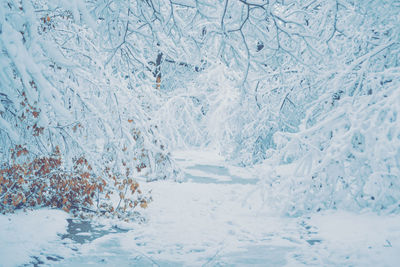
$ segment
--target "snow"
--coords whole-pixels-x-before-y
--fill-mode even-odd
[[[313,244],[313,249],[302,248],[300,249],[303,259],[303,264],[308,266],[311,263],[324,266],[397,266],[400,261],[400,256],[398,252],[400,251],[400,215],[379,215],[370,212],[358,213],[342,211],[326,211],[319,214],[313,215],[305,220],[305,225],[311,233]],[[291,262],[298,267],[299,261]]]
[[[13,214],[5,215],[0,215],[0,266],[18,266],[31,261],[33,256],[44,250],[48,250],[57,245],[56,241],[60,240],[59,234],[65,233],[67,224],[66,218],[70,215],[62,211],[49,209],[39,209],[41,210],[26,211],[28,212],[19,211]]]
[[[396,266],[400,261],[399,249],[400,249],[400,215],[379,215],[370,212],[360,213],[353,213],[342,211],[331,211],[316,215],[310,219],[310,224],[317,226],[318,230],[317,236],[322,240],[321,245],[325,250],[330,251],[338,258],[344,256],[344,258],[348,257],[350,261],[359,266]],[[328,258],[323,261],[328,263]]]
[[[254,179],[251,169],[228,166],[214,151],[181,151],[173,154],[175,159],[183,169],[184,175],[189,175],[194,166],[213,166],[202,170],[202,174],[211,179],[206,183],[195,178],[179,183],[167,180],[140,184],[144,191],[151,190],[154,201],[141,213],[145,221],[123,222],[113,219],[96,219],[91,225],[87,222],[75,219],[75,226],[66,228],[68,215],[60,211],[45,209],[0,216],[0,223],[5,226],[0,231],[0,266],[15,266],[30,262],[36,257],[46,264],[57,266],[91,266],[95,265],[110,266],[264,266],[396,266],[400,259],[400,215],[365,212],[360,213],[331,210],[300,217],[286,217],[272,211],[255,183],[242,183],[232,178],[228,183],[222,183],[213,176],[217,166],[229,175],[231,169],[236,170],[235,176],[247,170],[247,175],[240,178],[249,180]]]
[[[118,264],[126,265],[130,262],[140,259],[148,264],[153,263],[157,265],[188,266],[227,264],[245,264],[254,263],[263,264],[267,261],[272,261],[278,264],[285,264],[287,253],[292,250],[297,244],[287,240],[291,239],[297,239],[297,223],[294,219],[266,216],[261,209],[247,202],[246,193],[253,191],[256,185],[237,183],[233,179],[230,183],[220,184],[218,178],[215,183],[200,183],[193,179],[193,181],[178,183],[170,181],[159,181],[140,185],[146,191],[151,189],[154,201],[142,212],[147,221],[141,224],[121,225],[125,229],[130,229],[129,232],[103,236],[91,243],[84,243],[79,252],[83,254],[59,263],[64,266],[87,264],[87,258],[94,260],[90,263],[99,263],[102,259],[107,263],[117,260]],[[219,156],[212,152],[189,151],[188,153],[175,153],[176,160],[190,172],[192,167],[199,166],[215,166]],[[213,168],[209,168],[210,180],[214,179]],[[218,166],[222,169],[228,170],[230,166]],[[202,174],[208,174],[206,168]],[[250,259],[247,255],[253,255]]]
[[[0,129],[4,131],[9,135],[12,140],[17,141],[20,139],[18,134],[16,134],[14,130],[12,128],[9,123],[2,118],[0,116]]]
[[[260,216],[260,211],[253,208],[244,201],[242,194],[252,189],[254,185],[243,185],[182,183],[178,185],[168,182],[160,182],[152,187],[155,201],[149,206],[148,213],[149,222],[152,226],[138,232],[132,231],[122,239],[122,246],[127,250],[133,249],[138,250],[147,255],[155,254],[157,260],[177,261],[189,265],[203,265],[210,261],[214,264],[219,261],[223,262],[222,255],[238,253],[253,245],[292,247],[293,245],[286,241],[275,237],[279,232],[296,227],[288,220],[271,217]],[[230,257],[230,264],[240,259]],[[136,244],[130,241],[136,237]],[[139,246],[142,242],[146,246]],[[260,258],[264,255],[256,255]]]
[[[83,157],[89,161],[94,177],[104,178],[105,168],[114,173],[138,178],[143,191],[151,191],[153,200],[134,222],[100,218],[90,221],[74,218],[60,211],[44,209],[0,215],[0,266],[39,265],[60,265],[64,266],[105,265],[218,266],[222,265],[327,266],[397,266],[400,260],[400,136],[398,117],[400,113],[399,6],[395,1],[360,1],[342,0],[335,5],[330,1],[252,1],[235,4],[227,1],[149,1],[90,1],[86,0],[20,1],[12,0],[0,4],[0,147],[1,164],[15,163],[11,152],[17,145],[26,148],[33,157],[48,157],[54,147],[60,148],[65,172],[72,166],[72,158]],[[12,189],[4,183],[1,187],[0,200]]]

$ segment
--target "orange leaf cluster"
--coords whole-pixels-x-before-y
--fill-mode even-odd
[[[38,118],[40,114],[40,110],[36,107],[31,105],[28,100],[26,95],[24,91],[22,94],[23,99],[20,104],[22,108],[24,111],[19,117],[20,120],[22,121],[28,118],[30,113],[33,117],[33,119],[37,119]],[[28,83],[31,85],[32,89],[33,88],[37,90],[37,86],[35,82],[33,80]]]
[[[114,214],[121,218],[123,214],[139,205],[143,208],[146,208],[148,203],[152,199],[142,195],[138,183],[128,176],[131,174],[127,167],[126,176],[118,175],[111,172],[110,168],[105,168],[105,179],[95,176],[89,163],[85,157],[80,157],[73,160],[73,165],[72,170],[67,171],[63,168],[60,150],[57,145],[51,155],[44,157],[36,157],[30,160],[29,158],[30,154],[27,148],[19,145],[10,151],[12,163],[0,165],[0,212],[4,213],[13,211],[20,208],[43,206],[62,208],[65,212],[81,210],[100,212],[100,214]],[[111,195],[116,191],[119,198],[118,206],[111,202]],[[106,180],[114,182],[113,187],[107,184]],[[140,167],[145,167],[145,165],[140,165]]]
[[[31,206],[48,206],[61,208],[68,211],[74,208],[90,207],[93,203],[97,192],[103,192],[106,184],[104,180],[98,184],[97,180],[90,172],[91,168],[86,159],[82,158],[76,159],[74,163],[74,172],[66,172],[62,167],[60,151],[58,147],[55,148],[53,154],[47,157],[37,157],[30,161],[28,160],[22,163],[14,163],[18,158],[29,153],[27,149],[17,145],[11,152],[14,164],[4,164],[0,169],[0,198],[2,201],[0,208],[0,212],[10,212],[16,209]]]

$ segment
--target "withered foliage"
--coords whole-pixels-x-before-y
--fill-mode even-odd
[[[145,208],[151,199],[143,194],[139,188],[139,184],[131,178],[129,168],[124,176],[113,174],[109,168],[104,169],[104,178],[95,176],[91,166],[85,157],[81,157],[73,159],[73,167],[67,170],[63,165],[59,147],[55,147],[53,153],[46,157],[32,157],[27,149],[18,144],[11,152],[11,163],[3,164],[0,168],[0,212],[5,213],[12,212],[17,209],[33,207],[51,207],[63,209],[67,212],[71,211],[75,213],[80,211],[84,213],[92,212],[100,215],[115,216],[126,219],[136,206]]]

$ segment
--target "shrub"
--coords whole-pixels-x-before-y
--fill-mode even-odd
[[[12,212],[17,209],[43,206],[63,209],[67,212],[91,212],[104,215],[115,215],[120,218],[129,216],[130,212],[138,206],[145,208],[151,199],[147,196],[143,195],[139,188],[139,184],[129,177],[129,169],[126,173],[126,176],[116,175],[111,172],[109,168],[105,168],[105,178],[97,177],[85,157],[74,158],[72,168],[66,169],[63,165],[59,147],[55,147],[54,151],[49,156],[35,157],[23,146],[18,145],[11,152],[11,163],[4,163],[0,169],[0,212],[5,213]],[[114,193],[117,198],[111,198]],[[113,181],[109,185],[108,181]]]

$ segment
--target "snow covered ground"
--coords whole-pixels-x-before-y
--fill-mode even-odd
[[[159,181],[140,185],[146,190],[151,189],[154,200],[143,213],[145,222],[125,223],[103,219],[95,224],[70,219],[65,212],[45,209],[0,216],[0,266],[55,266],[261,266],[400,266],[400,215],[378,215],[366,212],[361,214],[339,211],[329,211],[299,218],[281,217],[271,212],[263,201],[264,197],[257,189],[257,180],[252,170],[229,166],[224,163],[223,159],[210,152],[186,151],[173,154],[185,171],[185,178],[183,182]]]
[[[54,248],[60,244],[60,238],[58,234],[64,233],[66,230],[68,214],[62,211],[46,209],[28,211],[27,213],[20,211],[13,214],[0,216],[0,266],[18,266],[25,263],[33,262],[37,263],[42,252],[46,252],[47,257],[51,260],[53,257],[52,253]],[[54,259],[58,260],[58,256],[54,254]]]

